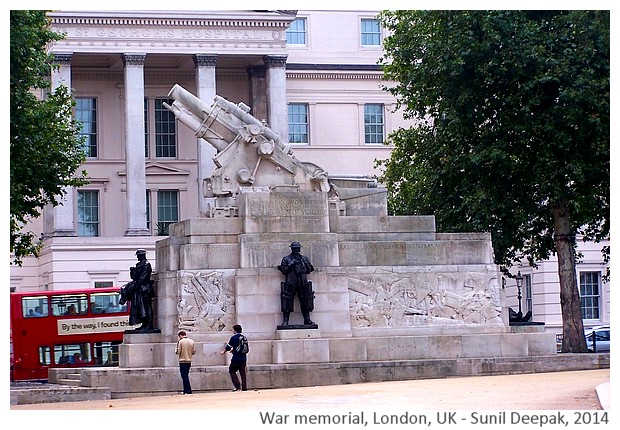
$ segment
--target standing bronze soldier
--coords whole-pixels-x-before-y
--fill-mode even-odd
[[[294,311],[294,296],[298,296],[305,326],[313,326],[317,325],[310,319],[310,314],[314,309],[314,293],[312,289],[312,282],[307,279],[307,275],[315,270],[307,256],[301,255],[301,244],[295,241],[290,246],[292,252],[283,258],[278,270],[285,275],[285,281],[281,283],[281,308],[283,315],[283,321],[281,326],[288,326],[290,313]]]
[[[120,292],[121,296],[120,303],[121,305],[128,301],[130,302],[130,306],[129,325],[135,325],[141,322],[141,327],[135,330],[137,332],[151,332],[155,330],[153,324],[154,315],[153,314],[152,301],[155,296],[153,285],[151,278],[152,268],[150,263],[146,258],[146,250],[139,248],[136,252],[138,262],[135,266],[130,268],[130,276],[132,280],[121,288]]]

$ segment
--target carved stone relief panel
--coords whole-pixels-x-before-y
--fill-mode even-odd
[[[349,289],[351,325],[355,327],[404,327],[420,325],[478,324],[496,325],[502,324],[499,291],[496,274],[483,272],[436,272],[424,271],[399,273],[394,271],[378,269],[372,273],[355,273],[349,275]]]
[[[223,274],[217,271],[195,272],[183,271],[180,276],[181,280],[179,287],[179,301],[177,305],[178,317],[178,328],[193,332],[216,332],[232,330],[233,321],[235,310],[235,303],[234,292],[226,288]]]

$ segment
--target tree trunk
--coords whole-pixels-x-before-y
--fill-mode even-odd
[[[565,201],[561,200],[553,204],[554,236],[555,247],[558,259],[558,270],[560,289],[560,298],[563,326],[562,353],[579,353],[588,352],[584,334],[580,299],[576,276],[575,261],[575,246],[570,224],[570,216],[568,206]]]

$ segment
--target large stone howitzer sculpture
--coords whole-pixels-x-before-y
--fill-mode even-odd
[[[219,206],[235,206],[233,197],[246,189],[267,189],[280,186],[302,191],[330,191],[330,185],[327,174],[323,169],[311,163],[301,162],[294,157],[290,146],[282,143],[279,136],[265,124],[250,114],[250,108],[243,103],[235,104],[219,96],[215,96],[212,106],[210,106],[177,84],[171,90],[167,96],[175,100],[172,105],[164,105],[184,124],[194,131],[197,137],[202,138],[212,145],[218,152],[213,159],[216,166],[210,178],[205,179],[203,189],[205,197],[215,197]]]

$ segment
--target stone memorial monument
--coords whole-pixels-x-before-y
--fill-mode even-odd
[[[101,384],[118,385],[116,391],[139,390],[138,375],[144,378],[144,391],[153,391],[152,378],[156,375],[160,392],[173,392],[178,382],[174,349],[177,331],[183,329],[196,341],[197,353],[192,368],[205,373],[194,384],[197,390],[227,387],[228,381],[218,379],[225,359],[218,352],[227,340],[234,324],[241,324],[253,344],[248,370],[253,389],[330,383],[449,376],[464,368],[473,373],[476,365],[491,366],[494,359],[518,359],[555,354],[555,335],[543,332],[510,330],[489,233],[436,233],[434,216],[388,216],[386,190],[369,178],[335,178],[314,164],[299,161],[288,146],[263,122],[252,116],[243,102],[236,105],[216,95],[211,107],[176,84],[168,95],[174,102],[168,107],[178,119],[215,148],[215,169],[202,188],[211,203],[206,217],[183,220],[170,226],[170,235],[156,244],[157,268],[154,277],[157,283],[156,324],[162,334],[126,335],[120,350],[120,372],[141,369],[132,373],[132,388],[109,375]],[[282,258],[294,242],[301,243],[312,268],[303,275],[312,286],[312,303],[306,294],[299,313],[289,307],[290,289],[282,290]]]

